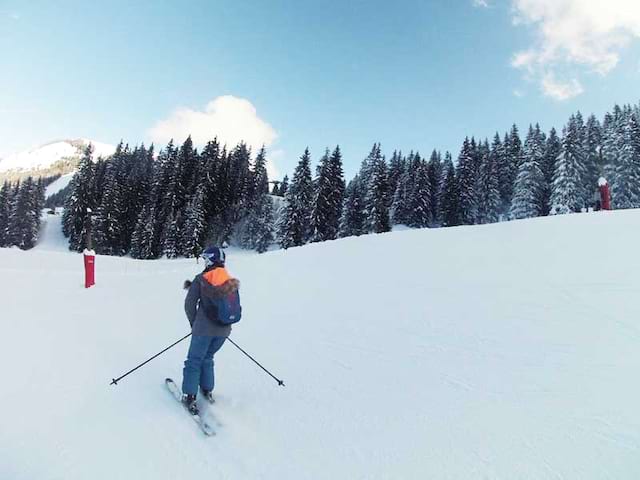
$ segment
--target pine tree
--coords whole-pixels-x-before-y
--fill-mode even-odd
[[[310,154],[307,148],[301,158],[299,163],[294,172],[292,183],[285,196],[286,206],[279,232],[279,244],[285,249],[296,246],[301,246],[308,242],[311,234],[311,207],[313,192],[313,184],[311,176],[310,161]]]
[[[10,184],[6,180],[0,190],[0,248],[8,246],[8,233],[10,209]]]
[[[477,222],[481,224],[493,223],[499,221],[501,202],[499,186],[499,166],[502,147],[500,136],[496,133],[491,147],[488,153],[484,153],[478,178],[477,189],[478,199]]]
[[[124,229],[126,225],[126,187],[125,183],[126,177],[125,169],[126,156],[129,155],[128,147],[123,147],[122,141],[117,147],[115,153],[107,163],[107,167],[104,179],[104,186],[102,200],[97,209],[93,232],[96,249],[99,254],[114,255],[123,255],[125,251],[125,233]]]
[[[254,166],[251,171],[250,180],[250,185],[247,202],[247,207],[250,211],[257,203],[262,201],[262,195],[268,193],[268,177],[266,167],[266,155],[265,148],[263,145],[254,162]]]
[[[460,225],[459,195],[457,181],[455,174],[455,169],[452,160],[449,158],[445,160],[444,167],[444,179],[440,204],[442,213],[441,212],[443,226],[455,226]]]
[[[30,176],[21,185],[13,206],[9,215],[8,230],[9,244],[17,246],[22,250],[26,250],[34,247],[38,238],[40,223],[39,199],[38,197],[40,193],[36,184]]]
[[[409,159],[403,159],[401,164],[402,166],[402,173],[397,181],[394,193],[392,205],[390,213],[393,225],[409,225],[411,221],[411,204],[413,196],[413,192],[415,187],[415,155],[411,153]]]
[[[180,220],[176,213],[172,213],[169,217],[167,222],[162,232],[161,239],[161,253],[170,259],[177,258],[180,252],[179,244],[180,234],[180,227],[179,229]]]
[[[390,226],[388,193],[388,175],[386,163],[384,157],[381,152],[380,144],[374,144],[371,152],[363,164],[366,167],[361,170],[361,178],[367,179],[367,186],[364,203],[365,207],[366,223],[368,232],[379,233],[390,231]]]
[[[506,217],[510,212],[515,182],[520,164],[522,161],[522,143],[520,139],[517,126],[514,124],[511,129],[510,133],[506,135],[503,144],[503,154],[501,157],[502,162],[499,168],[501,198],[502,200],[502,212]]]
[[[423,228],[429,226],[432,218],[431,191],[431,182],[429,176],[428,164],[422,159],[419,154],[416,154],[416,167],[413,174],[414,178],[413,185],[410,196],[410,208],[409,221],[408,225],[415,228]]]
[[[186,257],[198,257],[205,247],[206,227],[206,211],[204,203],[206,196],[206,185],[203,183],[199,185],[195,195],[191,199],[185,213],[186,217],[179,248],[181,254]]]
[[[256,208],[249,217],[247,227],[247,234],[250,241],[247,247],[255,249],[259,253],[265,253],[274,240],[274,232],[273,203],[271,197],[267,194],[263,194],[257,199]]]
[[[158,257],[158,235],[155,230],[156,218],[156,208],[154,202],[148,201],[140,214],[132,237],[131,252],[131,257],[139,259],[153,259]]]
[[[345,185],[343,175],[342,158],[339,146],[338,145],[330,156],[328,148],[318,165],[318,174],[314,184],[315,188],[311,218],[312,235],[311,240],[316,242],[337,239],[345,191]]]
[[[92,210],[95,209],[94,170],[92,159],[93,148],[90,143],[86,148],[79,165],[78,171],[74,176],[71,182],[71,192],[65,204],[63,219],[63,232],[69,239],[69,249],[75,251],[81,251],[87,246],[87,236],[90,226],[91,219],[90,216]]]
[[[611,186],[612,190],[612,197],[615,208],[622,209],[640,207],[640,126],[638,120],[634,114],[630,114],[624,133],[624,145],[620,151],[620,155]]]
[[[476,185],[476,175],[473,144],[466,137],[465,139],[458,160],[456,175],[457,187],[459,197],[458,204],[458,209],[460,222],[465,225],[470,225],[474,223],[476,217],[477,207],[476,201],[477,197],[475,189]]]
[[[280,186],[279,192],[279,196],[284,197],[285,197],[289,187],[289,179],[287,175],[285,175]]]
[[[344,204],[340,222],[339,237],[359,236],[366,233],[366,218],[363,199],[365,189],[359,176],[360,175],[356,175],[346,188]]]
[[[556,162],[551,198],[552,213],[563,214],[574,212],[579,212],[583,204],[584,195],[582,189],[582,181],[580,165],[580,153],[581,147],[580,140],[580,136],[575,119],[573,116],[563,131],[562,148],[561,153]]]
[[[544,140],[541,134],[539,126],[537,124],[535,130],[530,126],[523,150],[522,161],[519,167],[514,189],[514,194],[511,209],[511,218],[521,219],[536,217],[542,213],[542,204],[544,184],[544,176],[540,167],[542,161],[544,156]]]
[[[542,191],[541,208],[541,214],[545,216],[550,214],[551,209],[551,195],[555,172],[555,164],[562,151],[562,144],[560,139],[557,135],[555,128],[552,128],[546,141],[544,157],[540,166],[544,177],[544,187]]]
[[[389,163],[388,175],[389,185],[389,198],[391,202],[389,206],[393,212],[392,206],[395,201],[395,194],[403,176],[405,173],[405,161],[403,160],[402,153],[398,151],[394,151],[391,159]]]
[[[585,169],[584,167],[583,188],[585,192],[585,203],[590,204],[594,194],[597,190],[597,181],[603,174],[603,167],[601,158],[602,132],[602,128],[594,115],[591,115],[588,119],[585,128],[584,144],[583,145]]]
[[[432,214],[431,225],[436,226],[440,225],[441,221],[439,200],[441,196],[443,170],[443,166],[440,153],[434,150],[429,161],[428,168],[428,174],[430,181],[430,188],[431,196],[430,201]]]

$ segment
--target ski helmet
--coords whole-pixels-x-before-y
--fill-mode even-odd
[[[225,261],[225,255],[224,251],[220,248],[215,246],[210,246],[205,249],[200,256],[204,259],[206,267],[209,267],[216,264],[220,265],[224,265]]]

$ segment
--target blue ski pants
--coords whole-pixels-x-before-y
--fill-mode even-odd
[[[211,391],[214,389],[214,363],[213,359],[214,355],[222,346],[226,339],[225,337],[205,336],[199,336],[193,335],[191,341],[186,361],[184,363],[182,390],[184,394],[196,395],[198,390],[198,385],[202,390]]]

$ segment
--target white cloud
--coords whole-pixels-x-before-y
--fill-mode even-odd
[[[543,92],[546,96],[550,97],[556,100],[562,101],[570,99],[582,94],[584,90],[580,82],[575,78],[568,81],[560,81],[556,79],[555,74],[551,72],[547,72],[542,78],[541,84]]]
[[[489,8],[490,5],[489,4],[488,0],[472,0],[472,3],[474,7],[483,8]]]
[[[584,68],[604,76],[617,66],[622,50],[633,41],[640,39],[640,0],[513,0],[513,17],[514,25],[529,25],[535,28],[537,38],[533,46],[525,51],[517,52],[512,59],[512,66],[525,70],[528,74],[532,74],[539,80],[546,92],[545,84],[556,86],[561,85],[553,79],[554,71],[568,66]],[[578,80],[574,78],[571,82],[562,85],[572,92],[583,91]],[[550,91],[566,90],[550,88]],[[551,95],[558,99],[563,96]]]
[[[258,116],[256,109],[250,101],[230,95],[216,97],[206,105],[203,111],[181,108],[173,112],[168,118],[159,121],[147,132],[152,141],[161,145],[172,139],[180,143],[190,135],[195,145],[202,146],[215,137],[222,143],[231,147],[243,141],[249,146],[255,154],[262,145],[269,147],[277,140],[277,133],[271,125]],[[278,173],[274,163],[275,158],[282,155],[281,151],[268,152],[268,170],[270,178],[278,178]]]
[[[525,95],[523,91],[519,89],[514,89],[513,91],[513,95],[518,98],[523,98]]]

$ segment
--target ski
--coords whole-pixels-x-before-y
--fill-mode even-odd
[[[212,426],[200,415],[194,415],[189,412],[186,408],[182,401],[182,391],[174,381],[170,378],[166,378],[165,381],[167,388],[172,395],[181,405],[185,410],[188,415],[196,422],[204,434],[208,436],[212,436],[216,434]]]

